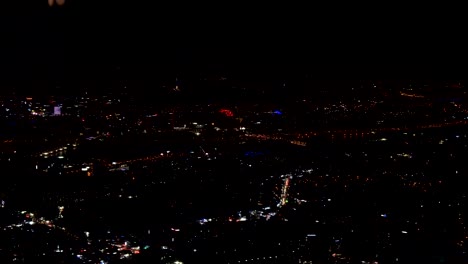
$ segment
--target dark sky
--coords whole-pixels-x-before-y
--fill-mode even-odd
[[[134,79],[171,78],[177,75],[212,72],[228,72],[243,75],[271,76],[312,74],[318,78],[365,77],[405,77],[446,68],[453,68],[453,62],[462,55],[454,51],[456,43],[449,48],[444,45],[434,45],[434,40],[439,41],[431,27],[423,22],[395,27],[390,23],[375,23],[374,18],[357,19],[351,14],[343,17],[332,10],[329,15],[320,14],[320,10],[284,12],[271,12],[265,8],[252,10],[248,7],[212,6],[206,8],[199,6],[185,8],[150,5],[128,1],[66,0],[64,6],[49,7],[46,0],[38,0],[15,6],[0,15],[0,40],[0,82],[4,85],[30,87],[52,86],[56,83],[71,83],[120,78],[122,74]],[[126,71],[115,72],[120,68]]]

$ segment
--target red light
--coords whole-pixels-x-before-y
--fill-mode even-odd
[[[140,254],[140,251],[139,250],[135,250],[134,253],[135,254]]]
[[[233,117],[234,115],[232,111],[228,109],[221,109],[218,111],[228,117]]]

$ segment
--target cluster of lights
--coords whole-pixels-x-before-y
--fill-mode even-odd
[[[50,6],[54,6],[55,4],[59,6],[63,6],[65,4],[65,0],[48,0],[49,7]]]

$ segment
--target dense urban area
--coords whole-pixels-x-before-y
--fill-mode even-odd
[[[9,93],[0,97],[0,161],[2,172],[0,188],[0,263],[6,263],[228,263],[369,263],[468,263],[468,198],[464,180],[468,175],[468,120],[467,89],[465,81],[385,81],[369,80],[347,81],[321,81],[294,88],[295,83],[281,82],[272,89],[265,84],[242,83],[225,76],[211,76],[188,82],[183,77],[161,84],[159,90],[168,93],[158,99],[142,93],[132,93],[132,83],[119,83],[120,88],[97,93],[83,89],[74,95],[56,95]],[[312,92],[301,92],[310,84]]]

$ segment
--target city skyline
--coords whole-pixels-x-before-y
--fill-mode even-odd
[[[256,8],[252,5],[178,5],[173,7],[128,1],[42,0],[31,3],[10,1],[1,8],[0,31],[0,263],[128,263],[190,264],[195,263],[255,264],[426,263],[468,263],[468,193],[465,187],[468,173],[468,95],[467,71],[458,34],[448,33],[447,27],[418,18],[413,24],[388,9],[389,18],[380,10],[357,12],[340,4],[328,10],[313,5],[289,10],[283,2],[276,13],[273,3]]]

